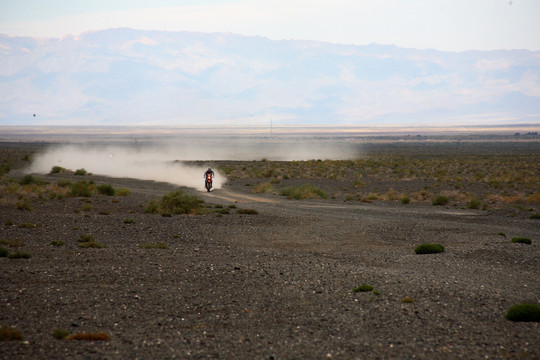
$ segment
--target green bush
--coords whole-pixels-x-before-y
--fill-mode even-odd
[[[130,190],[126,188],[117,188],[116,191],[115,195],[120,196],[127,196],[131,194]]]
[[[60,240],[51,240],[50,244],[53,246],[59,247],[64,245],[64,242]]]
[[[115,195],[115,191],[114,187],[109,184],[101,184],[97,186],[97,189],[100,194],[108,196],[113,196]]]
[[[24,337],[21,332],[17,329],[13,327],[11,327],[7,325],[3,325],[0,329],[0,341],[20,341],[24,340]]]
[[[7,257],[9,256],[9,252],[8,249],[4,248],[5,247],[0,247],[0,257]]]
[[[95,185],[86,181],[82,180],[83,181],[78,181],[72,184],[71,183],[71,188],[69,194],[70,196],[75,197],[90,197],[92,196]]]
[[[14,252],[16,253],[12,253],[8,254],[8,258],[11,259],[27,259],[31,258],[31,254],[26,252],[18,251]]]
[[[441,195],[439,195],[432,201],[432,205],[447,205],[449,202],[449,198],[445,196]]]
[[[540,322],[540,305],[533,303],[522,303],[520,304],[516,304],[510,307],[505,316],[508,320],[520,322]]]
[[[27,175],[25,175],[19,182],[20,185],[33,185],[31,184],[39,185],[43,185],[47,183],[42,179],[38,177],[35,177],[29,174]]]
[[[482,206],[482,201],[478,199],[474,198],[469,201],[467,205],[467,208],[472,209],[480,209]]]
[[[414,250],[416,254],[426,254],[439,253],[444,252],[444,248],[442,245],[438,244],[430,244],[424,243],[426,244],[421,244],[417,246]]]
[[[78,247],[85,248],[107,248],[108,246],[104,244],[98,242],[94,240],[90,241],[84,242],[79,242],[78,245]]]
[[[75,175],[79,176],[83,176],[87,174],[87,171],[83,168],[79,169],[78,168],[75,172]]]
[[[123,221],[124,224],[134,224],[135,222],[136,221],[132,218],[125,218]]]
[[[149,202],[145,210],[146,213],[161,214],[198,214],[204,212],[203,205],[204,201],[198,197],[185,194],[182,190],[177,190],[177,191],[166,194],[159,200],[153,200]]]
[[[533,214],[528,218],[533,219],[540,219],[540,213],[536,213],[534,214]]]
[[[287,187],[281,190],[280,195],[286,196],[290,199],[313,199],[318,198],[327,199],[328,195],[322,190],[310,184],[305,184],[300,186]]]
[[[411,201],[410,197],[408,196],[403,196],[401,199],[401,204],[409,204]]]
[[[374,288],[374,287],[368,284],[363,284],[353,289],[354,292],[368,292],[373,290]]]
[[[512,243],[519,243],[526,244],[530,245],[532,242],[530,238],[522,237],[513,237],[511,240]]]
[[[58,173],[62,173],[69,172],[66,169],[60,166],[53,166],[50,172],[50,173],[54,174]]]
[[[72,184],[71,180],[63,179],[61,179],[57,181],[57,185],[60,187],[67,187],[72,185]]]
[[[65,338],[70,335],[70,331],[69,330],[57,328],[51,334],[53,337],[60,340]]]

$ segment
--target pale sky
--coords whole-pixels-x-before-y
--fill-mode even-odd
[[[290,0],[106,0],[0,0],[0,33],[12,36],[52,37],[61,38],[67,35],[77,35],[88,31],[122,27],[150,30],[213,32],[229,32],[238,34],[262,36],[275,40],[285,39],[326,41],[335,43],[363,45],[374,43],[421,49],[433,49],[449,51],[511,49],[540,50],[540,0]]]

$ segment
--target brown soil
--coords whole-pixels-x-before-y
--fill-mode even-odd
[[[540,323],[511,322],[503,316],[513,303],[540,302],[540,220],[529,219],[530,212],[514,210],[483,211],[418,203],[344,201],[340,199],[294,201],[274,194],[255,194],[239,180],[211,193],[184,189],[203,198],[211,207],[235,205],[228,213],[164,217],[143,212],[147,202],[176,188],[168,183],[86,176],[96,182],[129,188],[132,194],[123,198],[97,195],[90,198],[38,199],[32,203],[33,211],[21,211],[7,201],[0,203],[1,237],[7,243],[17,239],[25,245],[18,248],[2,245],[10,251],[29,252],[31,259],[0,258],[0,323],[15,327],[24,335],[25,341],[0,342],[0,359],[56,358],[93,359],[158,358],[293,359],[363,359],[540,358]],[[56,329],[65,329],[73,333],[105,333],[111,337],[106,341],[59,340],[50,335]],[[413,250],[419,243],[441,243],[445,248],[444,254],[416,255]],[[81,234],[90,234],[107,248],[79,248],[76,241]],[[148,243],[166,243],[168,249],[145,249],[138,246]],[[513,236],[530,237],[532,245],[510,243]],[[238,208],[256,209],[260,215],[236,215]],[[353,292],[361,284],[373,285],[375,292]],[[90,201],[93,208],[75,213]],[[51,246],[52,241],[63,240],[64,246]],[[19,227],[28,222],[36,227]],[[57,178],[48,175],[43,177],[51,181]],[[408,296],[413,302],[402,302]]]

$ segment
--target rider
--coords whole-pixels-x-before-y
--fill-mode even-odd
[[[212,179],[214,177],[214,173],[210,167],[209,167],[205,173],[204,174],[204,178],[206,179],[208,175],[210,175]]]

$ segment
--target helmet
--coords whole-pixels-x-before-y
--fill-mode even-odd
[[[209,166],[208,171],[212,171],[210,167]]]

